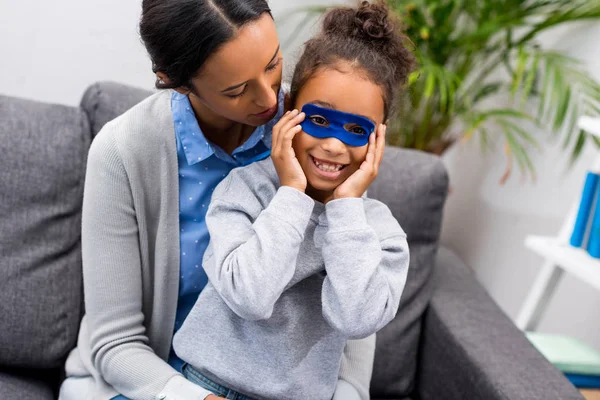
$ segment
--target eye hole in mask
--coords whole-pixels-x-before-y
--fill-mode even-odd
[[[327,127],[329,126],[329,122],[325,117],[318,115],[312,115],[308,117],[314,124],[323,127]]]
[[[307,116],[301,125],[304,132],[316,138],[325,138],[334,137],[348,145],[357,147],[367,145],[369,136],[375,129],[375,124],[370,120],[362,116],[322,107],[308,103],[303,106],[302,110]]]
[[[346,124],[345,126],[344,124],[344,129],[351,133],[358,135],[366,135],[368,134],[366,130],[362,127],[360,125],[352,124]]]

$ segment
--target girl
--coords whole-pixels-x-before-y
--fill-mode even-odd
[[[270,149],[272,125],[281,117],[283,94],[280,90],[282,61],[276,30],[266,0],[143,0],[140,32],[157,76],[157,88],[164,89],[105,126],[94,141],[89,154],[83,206],[82,237],[84,287],[86,314],[82,321],[77,345],[66,362],[67,379],[61,387],[60,400],[128,398],[134,400],[168,399],[175,400],[215,399],[209,391],[185,379],[181,373],[182,362],[172,351],[171,340],[207,282],[206,274],[198,265],[208,243],[205,215],[213,189],[232,168],[253,162]],[[347,348],[348,358],[341,370],[336,396],[356,399],[368,390],[374,343],[371,338],[362,342],[352,342]]]
[[[236,169],[215,189],[206,219],[211,240],[202,262],[210,281],[174,339],[175,353],[189,364],[184,367],[184,376],[220,396],[238,399],[260,398],[275,399],[332,399],[346,339],[363,338],[373,334],[395,317],[406,279],[409,259],[406,235],[385,205],[362,196],[376,176],[383,155],[386,121],[396,100],[398,88],[406,81],[413,58],[403,44],[404,39],[390,20],[387,7],[382,3],[363,2],[359,9],[341,8],[330,11],[325,18],[322,33],[308,43],[294,73],[289,101],[294,110],[286,113],[273,129],[272,157],[244,168]]]

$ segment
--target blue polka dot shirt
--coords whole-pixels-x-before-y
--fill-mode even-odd
[[[202,259],[209,242],[209,235],[205,221],[206,212],[214,189],[232,169],[266,158],[270,152],[272,127],[281,116],[283,108],[283,90],[279,96],[279,111],[277,116],[267,124],[257,128],[246,142],[229,154],[206,139],[200,128],[187,96],[173,91],[171,102],[172,112],[175,129],[178,158],[179,181],[180,235],[180,273],[179,294],[174,332],[178,331],[207,282],[207,277],[202,267]],[[183,363],[171,349],[169,364],[180,372]]]

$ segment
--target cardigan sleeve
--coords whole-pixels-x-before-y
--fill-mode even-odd
[[[181,375],[166,362],[156,355],[150,346],[144,323],[146,318],[142,310],[142,275],[137,223],[130,183],[116,144],[113,132],[108,125],[95,139],[89,151],[85,184],[82,217],[82,253],[85,303],[91,344],[91,361],[103,380],[109,384],[118,392],[131,399],[150,400],[163,393],[169,398],[183,400],[201,400],[211,393],[184,379],[171,379]],[[188,393],[185,397],[173,395],[175,385],[178,393]]]

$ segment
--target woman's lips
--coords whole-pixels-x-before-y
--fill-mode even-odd
[[[277,111],[277,105],[275,106],[270,108],[260,113],[250,115],[253,117],[261,119],[270,119],[274,117]]]

